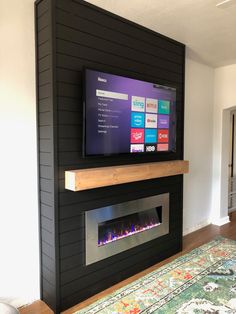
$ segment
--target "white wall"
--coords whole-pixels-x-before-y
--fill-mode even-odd
[[[210,223],[211,207],[212,150],[213,110],[213,95],[214,73],[214,69],[188,58],[188,49],[187,52],[185,82],[185,102],[184,159],[190,162],[190,173],[184,176],[184,196],[183,229],[184,234],[194,231]]]
[[[213,166],[212,189],[212,217],[215,224],[220,224],[228,221],[228,208],[227,199],[228,187],[227,183],[228,173],[228,158],[229,142],[230,134],[229,136],[230,110],[236,107],[236,64],[228,66],[222,67],[215,69],[214,96],[214,121],[213,144]]]
[[[184,176],[184,211],[183,230],[185,234],[198,229],[203,226],[212,222],[215,224],[220,225],[228,222],[228,170],[230,143],[230,112],[236,108],[236,64],[215,69],[197,62],[188,57],[188,48],[187,50],[185,88],[185,154],[184,158],[190,161],[190,173]]]
[[[0,167],[1,171],[0,190],[0,297],[19,298],[17,305],[39,298],[39,257],[38,224],[37,175],[36,142],[36,112],[35,89],[35,57],[34,34],[34,0],[0,0],[0,7],[0,126]]]

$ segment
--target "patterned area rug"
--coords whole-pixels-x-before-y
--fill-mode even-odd
[[[202,313],[216,313],[220,314],[227,313],[236,313],[236,241],[231,240],[220,237],[194,250],[187,254],[176,259],[172,262],[127,285],[104,298],[79,311],[75,312],[77,314],[119,314],[134,314],[143,313],[148,314],[152,313],[165,314],[174,313],[179,314]]]

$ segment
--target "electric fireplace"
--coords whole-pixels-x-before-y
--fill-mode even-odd
[[[158,237],[169,233],[169,193],[162,194],[122,203],[87,211],[85,214],[86,250],[86,265],[88,265],[108,257],[122,252],[136,246],[152,240]]]

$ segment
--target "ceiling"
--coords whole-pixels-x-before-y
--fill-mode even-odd
[[[216,4],[224,0],[130,0],[86,0],[89,2],[132,21],[172,38],[183,43],[187,46],[187,55],[191,58],[214,67],[217,67],[236,63],[236,0],[226,0],[229,2],[217,7]]]

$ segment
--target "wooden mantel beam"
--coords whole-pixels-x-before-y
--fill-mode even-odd
[[[114,166],[94,168],[65,171],[65,188],[72,191],[79,191],[96,188],[139,181],[170,176],[184,174],[188,173],[189,169],[189,162],[182,160],[175,160],[173,161],[157,162],[138,164],[128,165]]]

